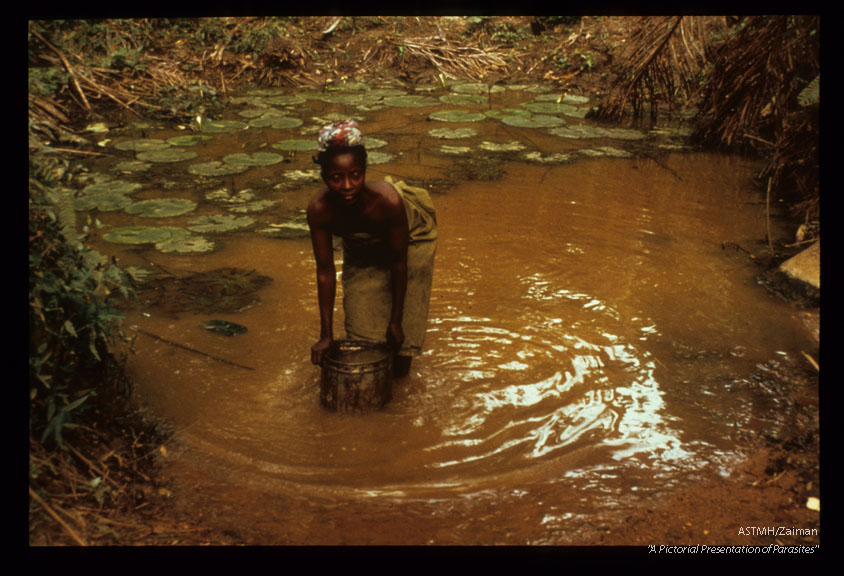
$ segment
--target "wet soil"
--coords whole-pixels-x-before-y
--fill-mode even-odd
[[[80,537],[89,545],[150,546],[259,545],[278,540],[271,524],[257,522],[231,530],[224,518],[211,516],[195,500],[195,495],[171,492],[166,475],[160,475],[161,463],[167,462],[166,441],[168,434],[166,425],[132,409],[118,419],[97,419],[68,434],[68,444],[75,449],[51,455],[32,451],[45,470],[33,484],[51,494],[51,514],[40,504],[30,501],[29,538],[30,546],[78,546]],[[760,370],[753,382],[777,401],[795,408],[791,413],[797,415],[780,437],[762,437],[747,429],[739,432],[750,456],[743,466],[728,477],[715,474],[675,491],[665,499],[633,511],[617,524],[596,526],[566,539],[564,545],[639,546],[678,544],[793,545],[819,545],[819,513],[806,507],[810,497],[820,498],[818,373],[811,369],[778,366]],[[536,44],[534,56],[522,55],[524,77],[556,81],[570,92],[594,95],[605,93],[614,78],[608,68],[618,44],[629,37],[630,22],[611,18],[585,18],[574,27],[560,27],[559,36],[575,35],[570,47],[593,54],[592,68],[604,72],[589,74],[578,69],[564,72],[538,65],[529,71],[531,63],[540,62],[544,46]],[[358,34],[322,39],[317,25],[313,27],[314,46],[339,41],[347,54],[360,54],[390,32],[383,26],[372,26]],[[433,74],[428,63],[407,59],[386,72],[412,81],[426,79]],[[343,76],[345,61],[352,75],[354,58],[341,59],[331,73]],[[108,490],[85,490],[93,478],[103,478]],[[775,536],[759,532],[759,528],[781,529]],[[508,18],[522,25],[530,20]],[[740,534],[737,527],[749,528]]]

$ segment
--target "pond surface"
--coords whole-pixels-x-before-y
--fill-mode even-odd
[[[242,308],[164,308],[142,295],[125,324],[138,332],[131,368],[140,402],[174,429],[165,462],[175,482],[170,490],[204,513],[210,525],[263,533],[263,544],[564,544],[713,470],[726,476],[744,456],[737,431],[748,428],[775,433],[787,417],[746,384],[748,375],[770,359],[796,359],[809,346],[790,308],[755,283],[760,271],[735,244],[762,254],[766,228],[765,207],[749,182],[760,167],[745,159],[690,150],[670,127],[641,132],[594,126],[582,117],[588,102],[527,88],[479,91],[458,87],[407,94],[398,90],[316,92],[302,96],[262,90],[234,100],[221,122],[207,123],[203,141],[179,139],[161,149],[153,143],[193,133],[153,123],[109,134],[108,155],[89,164],[98,179],[142,184],[120,188],[126,201],[80,204],[77,216],[101,220],[96,247],[132,269],[179,277],[232,267],[270,278]],[[308,360],[319,330],[313,256],[301,213],[319,183],[311,157],[317,130],[337,115],[356,117],[371,143],[370,181],[388,176],[430,189],[437,211],[440,234],[426,348],[383,411],[354,416],[328,412],[319,403],[319,369]],[[233,322],[248,329],[231,337],[201,327],[212,320]],[[152,240],[137,237],[142,227],[167,227]],[[197,164],[234,173],[200,175]],[[342,337],[341,290],[334,323]],[[163,199],[149,213],[136,204]]]

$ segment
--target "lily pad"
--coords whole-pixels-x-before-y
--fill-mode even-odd
[[[100,193],[80,197],[74,200],[74,209],[80,211],[88,211],[96,209],[100,211],[114,211],[124,209],[134,201],[123,193],[109,192],[102,192]]]
[[[471,147],[461,146],[457,146],[445,145],[440,147],[440,151],[446,154],[450,154],[454,155],[465,154],[471,152]]]
[[[299,210],[289,221],[278,224],[269,224],[267,228],[260,230],[261,233],[268,234],[275,237],[292,239],[297,238],[307,238],[310,234],[310,229],[307,222],[306,210]]]
[[[365,137],[365,146],[367,150],[375,149],[380,148],[387,145],[387,141],[375,138],[369,137]]]
[[[552,153],[544,156],[541,152],[534,151],[532,152],[528,152],[523,155],[525,159],[531,162],[535,162],[545,164],[557,164],[571,161],[571,155],[566,153]]]
[[[114,166],[113,170],[120,172],[128,172],[133,173],[146,171],[153,165],[149,163],[137,160],[130,160],[128,161],[120,162]]]
[[[196,152],[177,148],[167,148],[167,149],[147,151],[138,153],[135,158],[143,161],[161,163],[171,163],[183,161],[195,158],[199,155]]]
[[[285,115],[281,111],[264,106],[262,107],[247,108],[238,112],[241,117],[252,119],[262,117],[279,117]]]
[[[528,128],[548,128],[562,125],[566,122],[556,116],[536,115],[514,115],[501,118],[501,122],[512,126]]]
[[[434,106],[439,104],[438,100],[428,96],[418,95],[407,95],[403,96],[398,96],[386,97],[383,101],[385,105],[396,107],[417,107]]]
[[[136,202],[126,207],[125,212],[143,217],[171,217],[178,216],[193,211],[196,207],[196,203],[188,199],[174,198],[166,198],[162,199],[153,199]]]
[[[430,119],[447,122],[476,122],[486,118],[485,114],[472,112],[465,110],[446,110],[444,111],[435,112],[429,115]]]
[[[479,93],[487,94],[488,92],[495,93],[503,92],[504,88],[497,85],[490,85],[482,83],[468,83],[464,84],[459,84],[451,86],[451,90],[455,92],[467,94],[481,94]]]
[[[478,131],[472,128],[467,128],[439,128],[430,130],[429,134],[437,138],[450,139],[469,138],[477,135]]]
[[[300,126],[304,123],[300,119],[286,116],[261,116],[250,121],[249,125],[253,127],[267,127],[275,129],[286,129]]]
[[[205,195],[206,199],[216,202],[227,204],[244,204],[255,200],[255,195],[251,189],[243,189],[234,194],[232,194],[229,188],[221,188],[210,192]]]
[[[275,96],[264,97],[263,101],[269,104],[283,106],[296,105],[301,104],[307,101],[307,98],[297,95],[279,95]]]
[[[207,142],[213,140],[212,136],[200,134],[189,134],[187,135],[178,136],[167,139],[167,142],[174,146],[192,146],[202,144]]]
[[[248,124],[244,122],[233,120],[206,120],[203,124],[203,131],[209,133],[225,133],[248,129]]]
[[[484,96],[472,94],[443,94],[439,99],[442,103],[463,106],[479,104],[483,104],[488,102],[488,98]]]
[[[88,185],[82,190],[82,194],[87,195],[94,195],[103,193],[128,194],[133,192],[142,187],[142,183],[128,182],[120,180],[107,180]]]
[[[588,149],[580,150],[580,154],[587,156],[594,157],[610,156],[611,157],[630,157],[631,155],[629,152],[612,147],[606,146],[602,147],[599,147],[595,149]]]
[[[232,215],[214,215],[199,217],[188,222],[188,230],[199,233],[213,233],[226,232],[247,227],[254,224],[255,220],[248,216],[239,217]]]
[[[271,146],[272,148],[289,151],[309,151],[316,150],[317,146],[316,142],[312,140],[294,139],[289,140],[283,140],[276,143]]]
[[[297,170],[289,170],[284,172],[283,176],[291,181],[302,182],[317,182],[321,179],[320,170],[317,169],[307,171]]]
[[[323,94],[318,98],[321,100],[328,103],[334,103],[350,105],[364,104],[370,101],[370,97],[363,93],[349,93],[337,92],[335,93],[327,93]]]
[[[522,109],[518,109],[506,108],[504,109],[497,109],[489,110],[484,112],[485,116],[490,118],[499,120],[506,117],[513,116],[530,116],[532,112]]]
[[[489,151],[502,152],[509,152],[522,150],[526,147],[517,141],[506,143],[496,143],[484,141],[479,146],[479,148]]]
[[[247,332],[247,328],[245,326],[235,323],[223,320],[214,319],[200,324],[199,326],[207,330],[226,336],[230,337]]]
[[[368,84],[360,82],[343,82],[338,84],[331,83],[326,86],[326,90],[331,91],[369,91],[370,87]]]
[[[146,226],[125,226],[116,228],[104,234],[103,239],[112,243],[129,244],[135,245],[162,242],[173,239],[189,237],[190,232],[183,228],[176,227]]]
[[[272,165],[281,162],[283,158],[281,155],[268,152],[256,152],[252,154],[244,153],[237,153],[225,156],[222,160],[224,163],[245,166],[263,166]]]
[[[266,200],[259,200],[257,201],[248,202],[240,204],[235,204],[229,207],[229,210],[233,212],[243,213],[260,212],[276,204],[276,201]]]
[[[214,242],[200,236],[189,236],[185,238],[172,239],[156,243],[155,248],[160,251],[166,253],[174,253],[183,254],[208,252],[214,250],[216,246]]]
[[[645,135],[637,130],[616,128],[605,128],[597,126],[582,125],[557,128],[548,131],[554,135],[566,138],[580,139],[601,138],[627,140],[633,140],[645,138]]]
[[[564,104],[560,102],[552,101],[534,101],[521,104],[526,109],[532,112],[542,114],[566,114],[571,115],[576,112],[576,108],[568,104]]]
[[[250,166],[244,165],[227,164],[219,161],[214,161],[210,162],[191,165],[187,170],[193,174],[210,177],[236,174],[241,173],[247,170]]]
[[[138,139],[134,140],[125,141],[115,144],[115,148],[122,150],[135,151],[135,152],[154,151],[166,149],[170,147],[169,143],[160,139]]]
[[[388,153],[375,151],[377,152],[369,152],[367,155],[367,164],[371,164],[373,165],[385,163],[392,161],[394,159],[394,155]]]
[[[124,270],[132,279],[135,283],[143,283],[156,276],[156,271],[153,269],[145,267],[133,266],[127,266]]]

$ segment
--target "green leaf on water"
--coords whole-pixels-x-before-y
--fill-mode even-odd
[[[153,199],[136,202],[126,207],[125,211],[130,214],[138,215],[142,217],[171,217],[178,216],[193,211],[196,207],[196,203],[191,200],[179,198],[164,198],[162,199]]]

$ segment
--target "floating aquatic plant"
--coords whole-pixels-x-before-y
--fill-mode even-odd
[[[586,156],[595,157],[609,156],[612,157],[631,157],[630,153],[613,147],[605,146],[603,147],[599,147],[595,149],[584,149],[579,151],[579,153]]]
[[[476,122],[484,119],[487,117],[482,113],[478,113],[465,110],[447,110],[431,113],[429,116],[430,119],[446,122]]]
[[[119,172],[127,172],[132,173],[146,171],[153,165],[149,163],[137,160],[118,162],[112,169]]]
[[[184,228],[163,226],[125,226],[113,229],[102,236],[104,240],[114,243],[138,245],[141,244],[163,242],[174,239],[185,238],[189,236],[190,232]]]
[[[521,104],[524,108],[534,113],[541,114],[560,114],[580,118],[584,118],[587,112],[585,108],[579,108],[572,105],[554,101],[546,102],[538,101],[534,101]]]
[[[284,172],[283,175],[287,179],[298,182],[315,182],[321,179],[319,168],[307,171],[297,170],[289,170]]]
[[[261,116],[250,121],[249,125],[253,127],[263,128],[267,127],[275,129],[285,129],[297,127],[303,124],[302,120],[293,117],[285,116]]]
[[[200,236],[187,236],[189,237],[178,239],[172,239],[156,243],[155,248],[164,253],[176,253],[180,254],[203,253],[211,251],[216,248],[216,244],[212,241]]]
[[[201,134],[188,134],[169,138],[166,142],[174,146],[192,146],[206,143],[214,139],[212,136]]]
[[[275,224],[269,224],[267,228],[260,230],[261,233],[268,234],[276,237],[285,238],[304,238],[310,236],[310,230],[307,221],[306,210],[299,210],[286,222]]]
[[[268,152],[256,152],[252,154],[244,153],[237,153],[225,156],[222,160],[224,163],[243,166],[263,166],[272,165],[281,162],[283,158],[281,155]]]
[[[255,220],[248,216],[244,216],[240,217],[232,215],[210,215],[196,218],[188,222],[187,229],[193,232],[202,233],[218,233],[227,232],[247,227],[254,224]]]
[[[486,96],[471,94],[443,94],[439,99],[442,103],[463,106],[481,104],[487,103],[488,100]]]
[[[271,206],[276,204],[276,201],[266,200],[259,200],[255,201],[239,204],[234,204],[228,207],[231,212],[247,213],[263,211]]]
[[[489,151],[502,152],[509,152],[522,150],[526,147],[517,141],[506,143],[496,143],[484,141],[479,146],[479,148]]]
[[[205,196],[207,199],[216,202],[228,204],[243,204],[254,201],[255,195],[251,189],[244,189],[234,194],[227,188],[222,188],[208,192]]]
[[[521,115],[505,116],[501,118],[501,122],[512,126],[528,128],[548,128],[563,125],[565,122],[560,118],[552,116],[534,114],[532,115]]]
[[[477,135],[477,129],[463,127],[461,128],[439,128],[430,130],[429,133],[432,137],[447,139],[455,139],[472,137]]]
[[[100,211],[114,211],[124,209],[134,201],[124,194],[117,192],[100,192],[102,193],[93,194],[75,199],[73,205],[75,210],[82,211],[88,211],[96,209]]]
[[[82,195],[92,195],[106,193],[128,194],[133,192],[142,187],[142,184],[114,179],[116,180],[106,180],[94,183],[87,186],[82,190]]]
[[[272,148],[289,151],[309,151],[316,150],[317,146],[316,142],[312,140],[294,139],[289,140],[282,140],[272,145]]]
[[[193,164],[188,168],[188,172],[198,175],[211,177],[229,175],[241,173],[247,170],[250,167],[246,165],[227,164],[220,161],[206,162],[208,163]]]
[[[546,155],[536,151],[524,153],[523,157],[528,161],[546,164],[553,163],[555,164],[568,162],[571,161],[571,155],[564,153],[554,153]]]
[[[485,111],[484,115],[490,118],[499,120],[506,117],[513,116],[529,116],[533,113],[527,110],[521,109],[504,108],[506,109],[496,109]]]
[[[375,138],[369,137],[367,136],[365,140],[365,145],[368,150],[379,148],[387,145],[387,141]]]
[[[387,163],[395,159],[393,155],[388,153],[375,151],[376,152],[369,152],[367,156],[367,164],[373,164],[371,165]]]
[[[617,128],[606,128],[597,126],[583,125],[577,125],[552,129],[549,132],[554,135],[566,138],[579,139],[604,138],[610,139],[631,140],[641,139],[646,136],[637,130]]]
[[[461,146],[444,145],[439,148],[442,153],[456,155],[461,154],[465,154],[473,150],[469,147]]]
[[[398,96],[386,97],[383,101],[385,105],[396,107],[421,107],[438,105],[439,101],[436,99],[428,96],[418,95],[407,95],[403,96]]]
[[[307,101],[305,97],[298,95],[276,95],[276,96],[263,97],[263,101],[268,104],[284,106],[288,106],[301,104]]]
[[[504,91],[503,87],[496,85],[490,85],[482,83],[468,83],[464,84],[458,84],[451,86],[451,91],[466,94],[476,94],[499,93]]]
[[[177,148],[167,148],[159,150],[153,150],[139,153],[135,156],[139,160],[157,163],[171,163],[183,161],[195,158],[199,155],[196,152]]]
[[[244,122],[233,120],[205,120],[202,124],[202,131],[209,133],[225,133],[243,130],[248,128],[248,124]]]
[[[157,218],[178,216],[193,211],[196,207],[196,203],[188,199],[176,198],[165,198],[161,199],[155,199],[145,200],[133,203],[124,209],[127,213],[144,217]]]
[[[121,150],[140,152],[162,150],[170,147],[169,143],[160,139],[137,139],[133,140],[118,142],[114,147]]]

